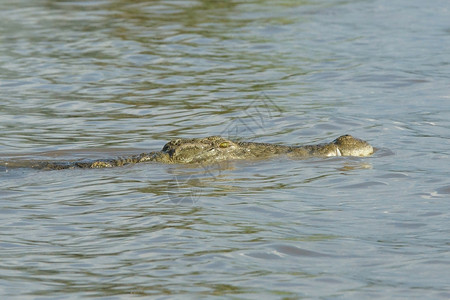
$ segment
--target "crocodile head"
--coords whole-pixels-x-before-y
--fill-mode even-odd
[[[364,141],[353,137],[349,135],[345,135],[338,138],[331,143],[318,145],[312,145],[301,147],[293,147],[267,144],[263,143],[241,142],[234,142],[218,136],[213,136],[204,138],[182,139],[178,139],[168,142],[158,154],[157,160],[172,163],[210,163],[233,159],[260,159],[267,158],[282,154],[287,154],[293,157],[330,156],[370,156],[374,151],[371,145]]]
[[[176,139],[169,142],[163,147],[162,152],[167,153],[169,156],[172,163],[210,163],[215,161],[219,161],[238,158],[236,154],[240,147],[233,142],[224,138],[217,136],[210,136],[212,137],[187,139]]]
[[[332,144],[336,145],[337,149],[338,156],[368,156],[373,154],[374,150],[372,146],[367,142],[349,135],[343,135],[338,138],[331,143]]]

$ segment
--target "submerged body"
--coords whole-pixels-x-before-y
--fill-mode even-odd
[[[181,139],[172,140],[165,145],[161,151],[140,154],[121,158],[84,161],[65,161],[61,162],[46,161],[28,162],[28,165],[17,165],[17,167],[28,167],[42,169],[50,169],[55,170],[59,169],[80,168],[103,168],[121,166],[128,164],[152,161],[172,164],[176,163],[187,164],[193,164],[197,163],[206,164],[227,160],[239,160],[246,159],[250,160],[271,158],[276,156],[283,155],[293,158],[323,157],[338,156],[369,156],[374,152],[373,147],[368,143],[364,141],[353,137],[349,135],[344,135],[329,143],[315,145],[295,146],[288,146],[264,143],[246,142],[233,141],[217,136],[213,136],[205,138]],[[7,164],[11,167],[15,164]]]

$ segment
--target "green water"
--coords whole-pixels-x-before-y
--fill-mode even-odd
[[[106,157],[158,150],[171,138],[219,135],[246,140],[299,145],[330,141],[345,133],[370,141],[378,150],[372,157],[298,160],[278,159],[257,162],[231,162],[209,166],[188,166],[147,163],[110,169],[46,171],[0,167],[0,295],[6,299],[124,299],[141,297],[163,299],[400,299],[446,299],[450,298],[448,241],[450,185],[449,175],[450,133],[449,85],[450,5],[445,1],[224,1],[0,1],[0,162],[22,159],[74,159]]]

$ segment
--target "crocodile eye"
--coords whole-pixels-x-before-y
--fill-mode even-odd
[[[222,148],[226,148],[230,146],[229,142],[223,142],[219,144],[219,147]]]

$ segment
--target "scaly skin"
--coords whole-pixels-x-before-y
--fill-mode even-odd
[[[370,156],[374,151],[372,146],[366,142],[348,135],[344,135],[329,143],[316,145],[296,146],[286,146],[266,143],[244,142],[231,141],[221,137],[215,136],[205,138],[183,139],[172,140],[163,147],[162,152],[167,153],[172,163],[210,163],[216,161],[246,159],[263,159],[273,157],[279,155],[286,155],[293,158],[324,157],[335,156]]]
[[[265,159],[281,155],[285,155],[292,158],[297,158],[343,156],[370,156],[374,151],[372,146],[366,142],[348,135],[344,135],[329,143],[315,145],[295,146],[287,146],[264,143],[245,142],[233,141],[217,136],[213,136],[205,138],[181,139],[172,140],[165,145],[161,151],[146,153],[120,158],[83,161],[44,161],[30,162],[26,165],[12,164],[7,163],[9,167],[28,167],[40,169],[49,169],[54,170],[76,168],[103,168],[114,167],[143,162],[156,162],[172,164],[176,163],[185,164],[210,164],[217,161],[249,159],[247,160]]]

